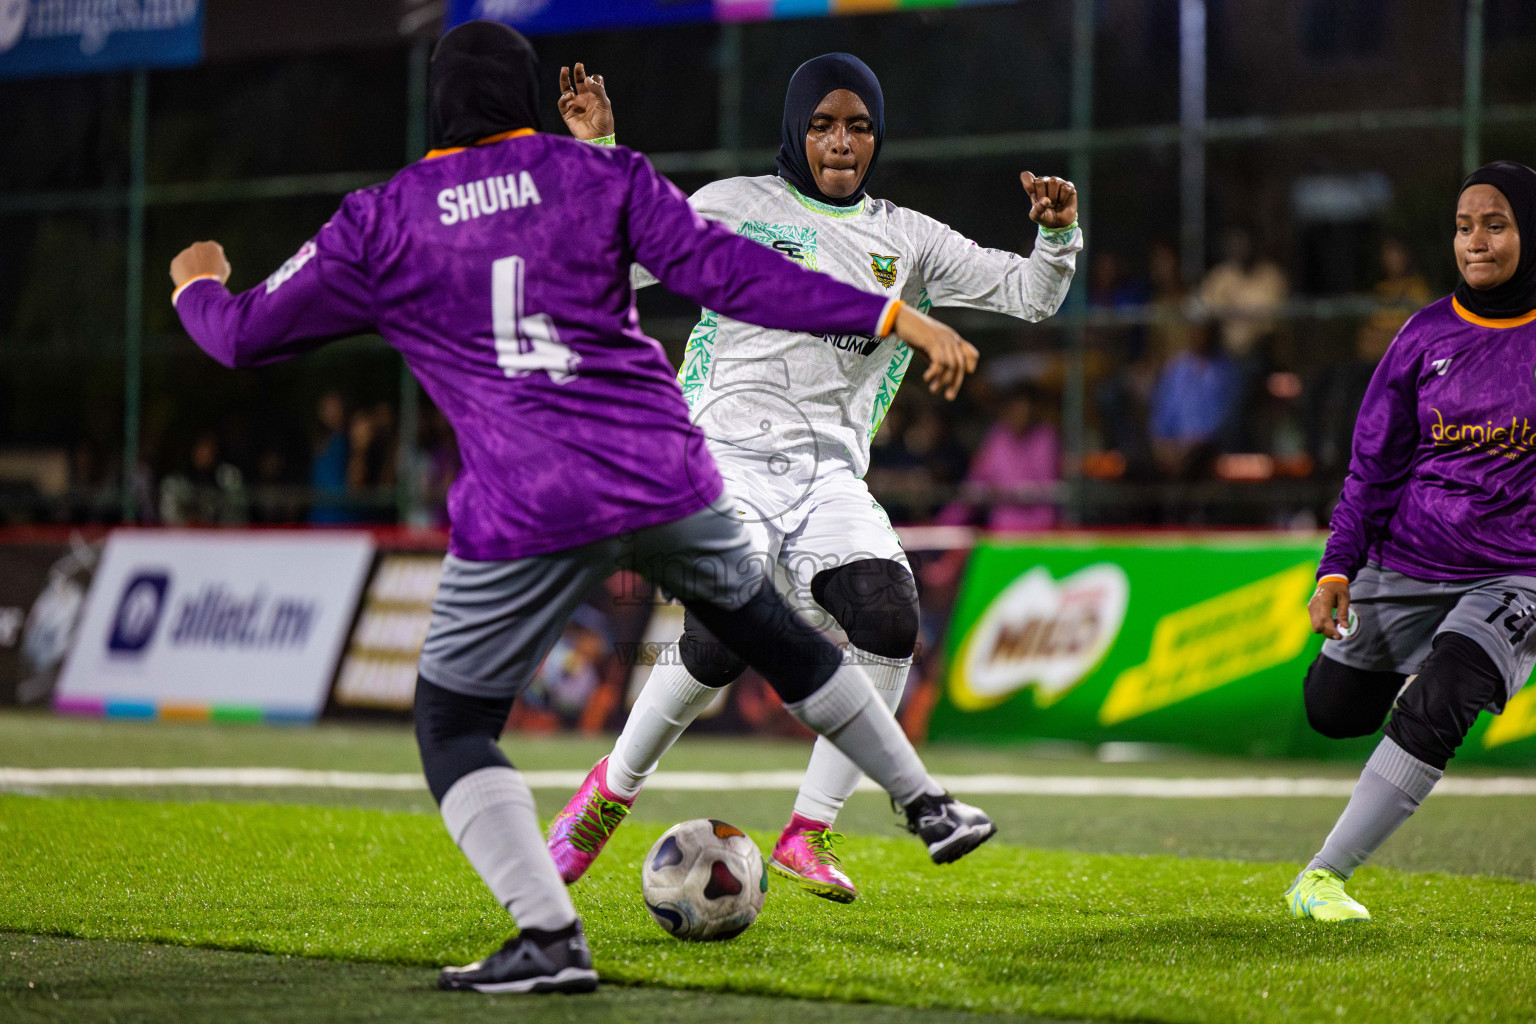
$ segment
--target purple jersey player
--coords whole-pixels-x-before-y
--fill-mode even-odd
[[[450,495],[451,542],[422,655],[416,698],[416,729],[427,781],[454,840],[522,931],[478,964],[443,970],[442,987],[488,991],[590,991],[597,981],[572,903],[544,845],[530,789],[495,744],[511,708],[584,593],[621,563],[676,596],[769,679],[796,718],[826,736],[890,792],[928,848],[978,845],[996,830],[983,813],[952,800],[933,782],[863,672],[788,608],[772,587],[738,522],[720,512],[723,485],[659,345],[638,330],[630,265],[642,261],[666,286],[694,301],[764,326],[831,333],[895,333],[930,357],[929,378],[935,387],[952,388],[975,364],[975,351],[952,331],[909,308],[811,271],[701,218],[639,153],[537,134],[538,63],[525,39],[505,26],[475,21],[445,35],[434,54],[429,84],[434,152],[387,183],[349,195],[319,234],[262,284],[236,297],[222,286],[230,270],[215,242],[193,245],[172,262],[176,309],[196,342],[225,365],[258,367],[350,334],[375,330],[398,350],[457,432],[464,468]]]
[[[1477,170],[1463,184],[1456,211],[1454,251],[1462,279],[1453,295],[1430,305],[1408,320],[1375,372],[1358,417],[1350,466],[1310,607],[1314,629],[1329,638],[1306,676],[1305,699],[1309,722],[1330,738],[1370,735],[1390,718],[1346,809],[1323,846],[1286,894],[1294,916],[1330,921],[1370,919],[1369,911],[1345,893],[1343,883],[1427,797],[1482,709],[1498,713],[1527,680],[1536,661],[1536,377],[1536,170],[1500,161]]]

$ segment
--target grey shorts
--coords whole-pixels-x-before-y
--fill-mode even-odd
[[[544,555],[504,561],[474,562],[447,555],[419,665],[421,676],[436,685],[464,695],[491,698],[515,697],[526,687],[586,593],[617,569],[633,570],[682,602],[700,601],[737,609],[766,581],[767,562],[755,553],[742,524],[709,508],[683,519],[580,547]]]
[[[1536,577],[1511,575],[1469,580],[1435,581],[1420,580],[1371,564],[1360,571],[1350,588],[1351,607],[1358,618],[1358,631],[1345,641],[1326,640],[1321,653],[1337,662],[1360,669],[1415,674],[1423,667],[1438,633],[1454,631],[1478,642],[1505,678],[1506,700],[1524,687],[1536,662]]]

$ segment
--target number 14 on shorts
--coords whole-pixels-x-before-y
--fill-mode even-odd
[[[552,320],[547,314],[526,312],[524,307],[525,265],[522,256],[510,256],[496,260],[492,265],[492,312],[497,363],[509,378],[543,371],[557,384],[564,384],[575,378],[581,356],[562,343]]]
[[[1504,615],[1502,626],[1510,632],[1510,643],[1514,646],[1520,645],[1536,623],[1536,605],[1521,603],[1519,594],[1508,590],[1501,592],[1502,602],[1484,621],[1491,624]]]

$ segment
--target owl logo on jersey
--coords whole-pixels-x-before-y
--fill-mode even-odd
[[[888,289],[894,286],[898,272],[896,264],[900,256],[884,256],[870,252],[871,266],[875,278],[883,287]]]

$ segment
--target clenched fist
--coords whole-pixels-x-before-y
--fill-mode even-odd
[[[221,245],[214,241],[201,241],[192,244],[180,252],[171,262],[170,274],[176,288],[199,276],[212,275],[222,283],[227,282],[232,270]]]

